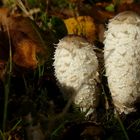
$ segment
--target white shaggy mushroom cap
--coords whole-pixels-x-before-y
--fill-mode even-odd
[[[98,77],[98,71],[97,73],[98,67],[98,63],[97,58],[94,51],[93,50],[93,46],[84,39],[78,36],[70,35],[69,35],[60,40],[60,41],[57,45],[54,57],[55,62],[54,60],[55,75],[60,85],[60,87],[65,96],[69,98],[73,96],[73,101],[77,106],[81,108],[81,111],[85,111],[89,110],[88,114],[89,113],[92,113],[98,103],[98,96],[96,93],[96,80]]]
[[[114,104],[119,112],[120,113],[125,112],[123,113],[127,114],[136,110],[135,109],[134,105],[140,96],[140,18],[137,14],[130,11],[126,11],[119,14],[112,19],[110,21],[108,25],[108,29],[105,33],[105,42],[104,40],[105,47],[104,54],[106,73],[108,80],[109,87],[111,92],[114,103]]]

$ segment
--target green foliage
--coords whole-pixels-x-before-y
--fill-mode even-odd
[[[41,27],[43,30],[50,29],[53,33],[57,39],[61,39],[63,37],[67,35],[67,29],[63,20],[55,16],[51,16],[51,17],[46,14],[48,13],[42,13],[40,17],[40,18],[42,22],[42,27]]]
[[[37,0],[27,0],[27,3],[31,6],[35,7],[37,3]]]
[[[63,20],[57,17],[55,17],[53,16],[50,20],[50,24],[51,28],[53,31],[56,37],[56,38],[60,39],[67,35],[67,29]]]
[[[27,0],[26,3],[27,6],[28,4],[28,8],[29,10],[33,8],[38,8],[42,11],[41,12],[46,10],[47,5],[46,0]]]
[[[69,5],[69,1],[67,0],[52,0],[51,2],[54,7],[61,8],[67,8]]]
[[[11,140],[11,133],[15,131],[21,124],[22,120],[20,118],[15,125],[8,131],[7,132],[3,131],[3,133],[0,129],[0,139],[3,140]]]
[[[3,0],[4,5],[8,6],[12,6],[14,4],[15,0]]]
[[[126,129],[131,130],[131,128],[134,132],[139,133],[140,133],[140,119],[138,119],[136,120],[130,124],[128,128]]]
[[[115,10],[115,8],[113,4],[111,4],[106,7],[105,8],[106,10],[110,12],[114,12]]]

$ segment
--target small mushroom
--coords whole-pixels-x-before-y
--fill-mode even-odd
[[[96,108],[98,104],[99,97],[96,91],[96,87],[98,76],[98,63],[97,58],[93,49],[94,46],[86,41],[84,38],[74,35],[69,35],[60,40],[60,42],[58,43],[55,51],[54,60],[55,75],[60,85],[60,88],[64,94],[64,96],[68,98],[68,99],[72,99],[73,103],[79,107],[81,107],[80,108],[82,112],[87,112],[86,116],[87,115],[91,114]]]
[[[106,75],[108,79],[108,82],[111,93],[115,108],[120,114],[123,113],[127,114],[132,112],[136,110],[135,105],[135,104],[140,101],[137,100],[140,99],[140,16],[133,12],[129,11],[125,11],[125,12],[120,13],[112,19],[109,22],[107,31],[105,33],[105,37],[104,46],[105,44],[104,53],[105,65],[106,71]]]

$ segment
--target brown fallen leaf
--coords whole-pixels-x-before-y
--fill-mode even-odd
[[[93,18],[95,23],[98,24],[104,24],[106,21],[114,16],[114,12],[110,12],[105,10],[105,7],[110,4],[104,3],[96,3],[98,4],[93,4],[91,8],[88,8],[88,9],[84,7],[84,6],[79,9],[80,16],[81,15],[87,15]]]
[[[86,122],[79,122],[81,123],[76,122],[72,122],[68,124],[65,125],[62,133],[60,134],[62,134],[61,139],[64,140],[74,140],[72,139],[80,140],[78,139],[82,140],[86,139],[91,140],[101,140],[103,139],[105,135],[105,131],[103,127],[100,125],[92,122],[88,122],[88,121]]]
[[[16,32],[15,36],[14,34],[11,34],[15,37],[12,37],[12,40],[15,46],[16,46],[14,51],[13,58],[13,62],[16,62],[14,63],[22,67],[31,68],[33,69],[37,67],[38,61],[36,57],[36,50],[37,46],[35,42],[31,40],[28,36],[21,32]]]
[[[12,52],[13,56],[13,62],[18,65],[25,68],[31,68],[33,69],[37,67],[38,63],[41,64],[48,59],[49,54],[47,45],[44,42],[40,34],[39,28],[38,27],[33,21],[26,17],[20,16],[15,14],[11,14],[9,13],[9,9],[5,8],[0,8],[0,25],[2,30],[3,30],[7,37],[7,39],[11,40],[12,44],[12,50],[15,50]],[[51,41],[50,39],[49,41]]]
[[[125,11],[132,11],[138,13],[140,16],[140,3],[133,3],[129,4],[123,3],[125,4],[120,4],[117,8],[117,13],[119,13]]]
[[[94,126],[90,126],[86,127],[86,128],[81,134],[82,137],[87,139],[90,138],[88,139],[101,140],[102,139],[104,132],[103,128],[100,126],[92,125]]]
[[[119,1],[120,4],[124,3],[125,4],[130,4],[134,2],[134,0],[123,0]],[[118,1],[114,0],[113,1],[113,3],[116,3]]]

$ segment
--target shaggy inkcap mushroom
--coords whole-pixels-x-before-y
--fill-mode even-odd
[[[74,36],[70,35],[66,37],[60,40],[60,41],[57,45],[54,58],[55,60],[54,62],[55,74],[58,81],[61,89],[64,94],[64,96],[70,99],[70,96],[73,100],[74,104],[78,106],[83,112],[88,111],[86,115],[88,115],[93,112],[96,107],[98,103],[98,98],[99,98],[95,91],[96,91],[96,80],[98,77],[98,63],[97,58],[94,51],[93,50],[93,46],[84,39],[78,36]]]
[[[112,19],[110,21],[108,25],[108,29],[105,33],[105,42],[104,40],[105,47],[104,54],[106,73],[108,80],[109,87],[111,92],[113,101],[116,108],[120,114],[123,113],[127,114],[132,112],[136,110],[135,107],[135,103],[138,102],[138,98],[140,98],[140,18],[137,14],[130,11],[126,11],[119,14]]]

